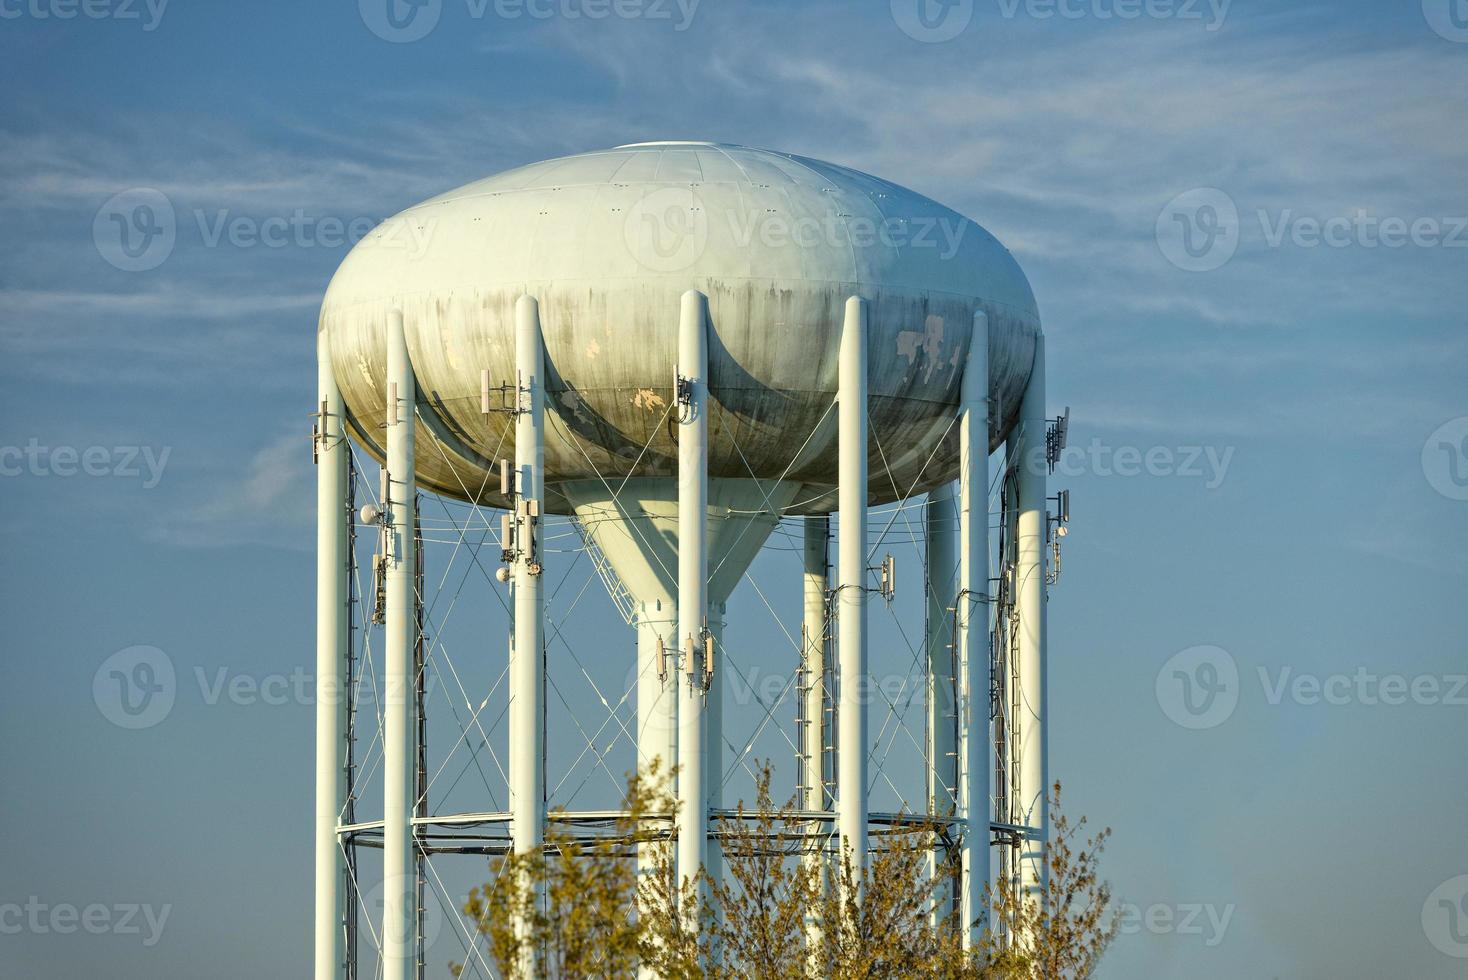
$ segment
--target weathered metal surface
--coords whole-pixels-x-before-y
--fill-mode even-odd
[[[974,313],[987,313],[990,336],[989,392],[996,406],[989,442],[996,449],[1013,424],[1032,364],[1040,320],[1028,283],[1012,256],[986,231],[946,207],[889,182],[834,165],[762,150],[711,144],[664,143],[635,145],[548,161],[488,178],[413,207],[386,222],[348,254],[327,291],[320,318],[344,400],[369,451],[380,456],[386,390],[385,327],[390,309],[401,309],[428,424],[419,424],[418,479],[436,491],[503,507],[485,461],[513,456],[514,419],[502,412],[481,413],[481,374],[488,369],[491,385],[514,384],[514,303],[525,292],[539,300],[547,354],[546,508],[564,514],[570,506],[555,486],[566,481],[627,475],[672,478],[676,473],[676,431],[669,421],[680,295],[692,288],[708,295],[710,323],[710,477],[788,480],[806,485],[791,507],[792,513],[833,510],[836,475],[836,357],[845,300],[860,294],[870,305],[870,499],[881,503],[952,480],[958,471],[956,411]]]

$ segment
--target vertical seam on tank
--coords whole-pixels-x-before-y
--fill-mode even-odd
[[[744,216],[753,219],[753,202],[745,198],[745,186],[753,187],[754,180],[740,162],[722,146],[712,146],[711,148],[722,154],[739,173],[743,179],[743,183],[733,182],[738,199],[738,206],[745,209]],[[754,278],[750,274],[752,267],[746,264],[746,278]]]
[[[793,155],[776,153],[775,155],[788,160],[792,163],[818,177],[824,186],[833,186],[838,183],[831,179],[829,175],[821,172]],[[856,283],[861,281],[857,274],[856,250],[851,236],[849,223],[843,218],[842,223],[847,235],[847,247],[850,257],[850,274],[849,282]]]
[[[636,158],[637,154],[633,151],[623,151],[624,158],[610,176],[606,185],[614,185],[622,180],[622,171]]]

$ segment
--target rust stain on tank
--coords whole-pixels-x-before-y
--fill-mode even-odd
[[[907,358],[910,365],[914,363],[920,350],[927,358],[923,381],[928,381],[939,364],[942,344],[944,336],[944,320],[940,315],[930,314],[925,318],[924,329],[920,331],[901,331],[895,336],[898,355]]]
[[[630,401],[634,407],[648,411],[653,411],[663,408],[666,404],[665,400],[653,390],[645,388],[638,389]]]

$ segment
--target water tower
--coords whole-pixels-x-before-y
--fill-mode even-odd
[[[803,558],[800,669],[798,777],[815,847],[866,861],[870,832],[901,818],[869,809],[868,597],[890,586],[893,571],[869,553],[868,509],[917,503],[924,521],[926,798],[907,802],[946,823],[965,872],[955,900],[969,920],[996,873],[1036,882],[1046,832],[1045,605],[1053,531],[1069,515],[1047,508],[1046,476],[1065,430],[1045,413],[1043,336],[1032,291],[1010,252],[977,224],[913,191],[854,170],[788,154],[706,142],[651,142],[570,156],[507,171],[429,200],[388,219],[349,253],[326,291],[318,331],[318,677],[315,968],[317,980],[356,975],[359,847],[382,849],[382,901],[373,933],[386,980],[405,980],[419,968],[421,862],[431,828],[457,828],[452,840],[469,854],[540,847],[546,824],[546,580],[556,569],[545,543],[553,528],[573,527],[635,633],[636,759],[679,766],[677,813],[666,815],[681,874],[720,865],[709,822],[723,813],[724,639],[727,601],[774,528],[799,523]],[[425,493],[500,512],[491,526],[514,614],[508,657],[507,809],[435,814],[422,787],[421,528],[417,506]],[[379,685],[381,820],[354,816],[359,687]],[[356,648],[369,633],[381,637],[381,670],[367,677]],[[357,456],[380,464],[380,480],[358,480]],[[369,569],[352,543],[364,532],[376,543]],[[570,812],[556,819],[592,824],[599,814]],[[484,642],[484,658],[506,656],[498,642]],[[1003,446],[1003,462],[991,478],[989,456]]]

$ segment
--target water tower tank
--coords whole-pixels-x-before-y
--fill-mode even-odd
[[[1032,363],[1039,318],[1028,282],[1010,253],[986,230],[945,206],[888,181],[830,163],[759,149],[704,142],[656,142],[624,146],[536,163],[478,181],[408,209],[387,221],[352,250],[329,285],[320,317],[343,396],[363,444],[380,460],[386,369],[383,325],[390,309],[401,309],[420,394],[420,433],[445,447],[417,455],[419,484],[446,495],[504,506],[485,467],[513,453],[513,422],[506,414],[481,412],[483,380],[497,386],[514,378],[514,303],[524,293],[539,299],[547,362],[546,507],[555,514],[575,511],[578,483],[636,474],[643,479],[676,474],[676,441],[665,421],[676,353],[678,297],[691,288],[707,295],[710,321],[710,478],[782,482],[787,513],[827,512],[834,508],[836,363],[845,298],[859,293],[870,303],[871,502],[887,502],[950,481],[957,461],[953,420],[974,313],[988,313],[992,444],[997,447],[1013,423]]]

